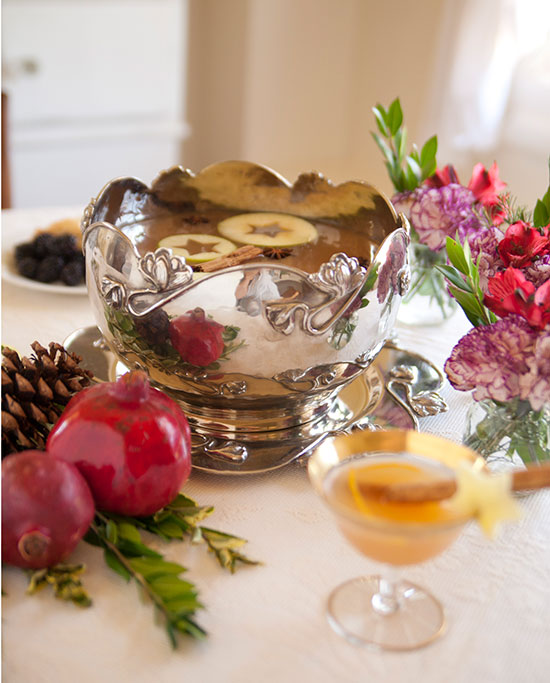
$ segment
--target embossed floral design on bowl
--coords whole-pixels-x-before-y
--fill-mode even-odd
[[[88,290],[98,326],[112,350],[126,366],[145,368],[155,383],[182,403],[194,425],[218,434],[246,433],[251,436],[306,423],[326,412],[337,392],[370,365],[392,330],[399,305],[408,285],[408,224],[385,197],[368,184],[354,181],[336,185],[314,173],[300,175],[293,185],[271,170],[253,163],[236,161],[213,164],[195,175],[179,166],[160,173],[150,187],[131,176],[110,181],[87,207],[82,223]],[[184,258],[165,247],[145,249],[156,225],[193,225],[196,233],[207,216],[227,216],[251,212],[276,212],[304,218],[332,235],[353,233],[367,259],[336,251],[314,273],[261,255],[257,260],[206,274],[195,272]],[[199,365],[195,355],[186,356],[174,337],[175,319],[194,315],[207,326],[212,362]]]

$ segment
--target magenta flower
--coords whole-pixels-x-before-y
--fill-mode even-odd
[[[445,364],[445,371],[450,382],[455,389],[462,391],[473,391],[474,400],[491,399],[504,402],[517,397],[528,399],[531,386],[535,384],[538,377],[538,366],[533,370],[529,365],[538,335],[536,331],[520,316],[510,314],[505,318],[490,325],[476,327],[458,341]],[[544,385],[540,393],[545,394]],[[542,354],[547,350],[545,345]]]
[[[461,242],[479,229],[481,224],[479,218],[472,208],[475,201],[474,195],[469,189],[457,184],[451,184],[436,188],[421,187],[414,192],[414,200],[410,209],[410,217],[411,223],[418,235],[420,242],[427,245],[432,251],[440,251],[445,245],[447,236],[456,237],[457,231]]]

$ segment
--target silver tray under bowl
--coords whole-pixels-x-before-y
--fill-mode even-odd
[[[188,416],[192,434],[192,460],[194,468],[213,473],[231,475],[254,474],[270,471],[307,458],[325,438],[357,429],[418,429],[418,418],[444,412],[447,408],[439,393],[444,381],[442,373],[429,361],[418,354],[400,348],[389,341],[382,349],[373,363],[331,399],[320,416],[302,424],[282,429],[250,433],[229,438],[223,431],[218,435],[212,423],[205,430],[192,416]],[[129,369],[112,353],[97,327],[88,327],[76,331],[63,342],[66,349],[82,357],[82,365],[93,372],[95,381],[113,381]]]

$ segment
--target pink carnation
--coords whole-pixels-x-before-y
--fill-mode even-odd
[[[528,398],[532,408],[539,411],[545,404],[550,403],[550,331],[546,330],[539,334],[535,342],[533,355],[526,360],[530,370],[529,374],[520,378],[521,393],[522,397]]]
[[[416,191],[405,191],[397,193],[392,196],[391,201],[397,213],[403,213],[410,220],[410,210],[415,200]]]
[[[451,184],[436,188],[422,187],[415,191],[410,211],[411,224],[416,231],[420,242],[426,245],[433,251],[440,251],[445,245],[447,236],[456,237],[457,231],[461,242],[472,233],[478,230],[480,226],[480,220],[472,208],[475,200],[473,193],[466,188],[458,184]]]
[[[492,226],[488,227],[482,227],[468,238],[469,245],[474,263],[478,263],[480,279],[480,286],[483,292],[487,292],[487,285],[489,280],[496,275],[498,271],[505,268],[504,264],[498,252],[498,241],[499,231]]]
[[[544,255],[532,264],[523,269],[523,272],[527,280],[528,280],[534,284],[535,288],[537,288],[544,284],[546,281],[550,280],[550,255]]]
[[[529,365],[533,358],[537,332],[523,319],[519,316],[512,314],[493,324],[473,328],[470,332],[459,340],[445,364],[445,371],[450,382],[455,389],[462,391],[473,391],[474,400],[490,399],[505,402],[517,397],[528,399],[530,389],[538,380],[538,366],[534,370]],[[544,395],[545,389],[542,385],[540,393]]]

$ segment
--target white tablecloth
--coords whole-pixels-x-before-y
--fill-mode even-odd
[[[210,634],[203,643],[181,638],[179,649],[172,651],[164,630],[154,623],[152,606],[140,600],[136,588],[105,567],[100,551],[81,542],[72,559],[87,564],[84,582],[95,603],[87,610],[54,599],[48,589],[33,597],[25,595],[26,577],[19,569],[3,568],[2,628],[3,672],[9,683],[116,681],[144,682],[193,681],[219,683],[370,681],[481,682],[550,681],[550,490],[523,497],[524,518],[503,528],[497,540],[488,541],[473,524],[445,554],[423,565],[408,568],[404,574],[413,581],[431,589],[446,606],[448,633],[425,649],[405,654],[383,653],[350,645],[330,630],[324,614],[326,595],[339,583],[358,575],[378,572],[377,564],[355,552],[340,536],[330,514],[311,489],[305,469],[292,465],[269,474],[234,478],[194,472],[183,491],[201,503],[216,506],[208,525],[249,539],[246,552],[264,565],[239,569],[235,575],[224,572],[204,549],[184,543],[154,543],[166,556],[189,567],[188,578],[198,585],[205,608],[198,613],[198,620]],[[28,356],[31,342],[63,341],[74,329],[95,323],[86,297],[32,291],[4,283],[2,290],[2,342]],[[455,341],[469,328],[461,312],[440,328],[398,328],[402,346],[421,352],[441,367]],[[448,414],[421,420],[421,429],[459,441],[469,397],[454,391],[447,385],[442,392],[450,407]],[[3,212],[4,235],[74,214],[64,209]]]

